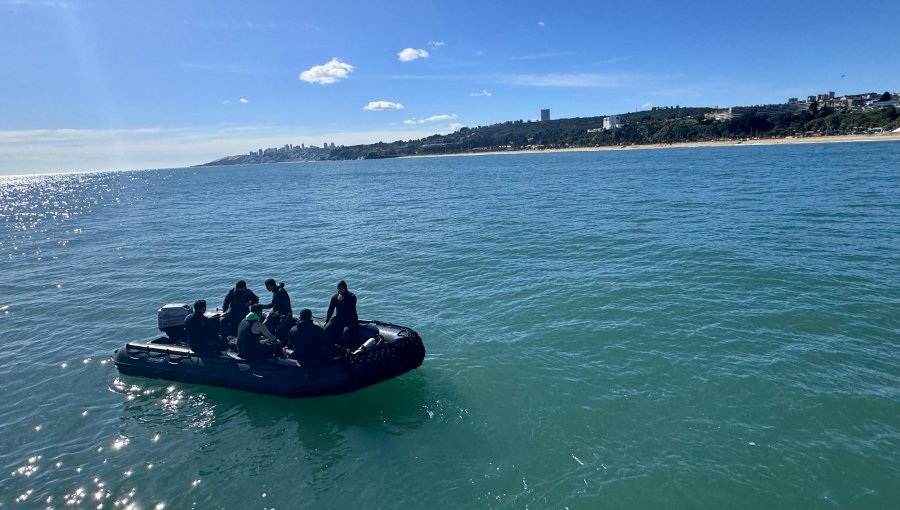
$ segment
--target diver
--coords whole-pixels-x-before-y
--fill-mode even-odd
[[[348,290],[346,282],[342,279],[337,285],[337,292],[331,298],[326,317],[325,333],[327,337],[337,344],[345,348],[352,349],[358,347],[356,340],[358,325],[358,316],[356,308],[357,299],[356,295]],[[335,311],[337,312],[332,320],[332,316]]]
[[[287,346],[293,350],[290,357],[304,364],[312,364],[321,363],[333,358],[347,355],[348,351],[344,348],[337,345],[327,338],[323,329],[312,321],[312,312],[308,309],[304,309],[300,311],[299,321],[290,330],[287,342]]]
[[[203,354],[219,352],[227,349],[227,344],[220,339],[219,334],[219,322],[217,318],[210,318],[205,316],[207,305],[205,300],[201,299],[195,301],[193,307],[193,312],[185,318],[184,324],[189,345],[194,352],[198,354]]]
[[[274,332],[277,338],[282,341],[286,340],[288,333],[294,322],[292,313],[290,297],[284,287],[284,282],[277,285],[275,280],[270,278],[265,281],[265,286],[268,291],[272,293],[272,301],[268,304],[262,306],[263,309],[271,309],[265,320],[265,324],[270,330]]]
[[[236,284],[234,288],[230,289],[223,302],[223,310],[224,314],[221,321],[221,336],[226,339],[230,336],[235,336],[238,325],[245,316],[249,313],[249,309],[252,304],[260,303],[257,295],[248,289],[244,280],[239,280]]]
[[[262,310],[261,305],[254,304],[244,320],[238,325],[237,342],[237,350],[240,357],[250,361],[262,361],[273,357],[282,353],[282,346],[262,321],[259,314]]]

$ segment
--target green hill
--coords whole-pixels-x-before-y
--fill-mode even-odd
[[[298,161],[372,159],[408,156],[508,151],[512,150],[620,146],[753,138],[777,138],[789,136],[810,136],[855,134],[874,129],[890,130],[900,127],[897,108],[891,106],[886,108],[861,110],[839,110],[813,107],[806,111],[761,116],[752,108],[744,114],[728,120],[712,120],[704,116],[713,109],[704,107],[680,107],[662,108],[618,115],[620,126],[616,129],[603,129],[603,117],[570,118],[547,121],[509,121],[488,126],[466,127],[448,135],[433,135],[422,139],[338,147],[334,149],[315,148],[269,149],[262,154],[230,156],[205,165],[218,165]]]

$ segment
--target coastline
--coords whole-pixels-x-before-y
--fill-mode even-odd
[[[725,147],[733,146],[738,147],[768,145],[834,143],[893,141],[900,141],[900,133],[891,132],[882,134],[864,135],[843,135],[801,138],[777,138],[742,140],[683,142],[667,144],[658,144],[565,148],[537,149],[473,152],[400,156],[400,158],[425,158],[459,156],[503,155],[572,152],[621,151],[682,148]]]

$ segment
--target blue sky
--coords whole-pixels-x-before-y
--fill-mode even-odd
[[[882,0],[855,5],[831,0],[807,1],[541,1],[247,2],[195,0],[165,1],[0,0],[0,174],[174,167],[203,163],[220,157],[283,144],[353,144],[408,139],[511,120],[539,118],[540,108],[550,108],[552,118],[599,116],[669,105],[722,106],[771,103],[831,90],[841,94],[900,89],[896,3]]]

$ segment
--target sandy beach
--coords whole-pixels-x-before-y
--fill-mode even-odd
[[[685,142],[669,144],[657,144],[614,146],[588,147],[553,149],[532,149],[497,151],[471,152],[445,154],[401,156],[405,157],[427,157],[464,156],[495,155],[500,154],[515,154],[598,151],[646,150],[651,149],[718,147],[732,146],[736,147],[766,145],[834,143],[900,141],[900,133],[890,132],[889,133],[866,135],[848,135],[813,137],[797,138],[785,138],[734,140],[694,142]]]

